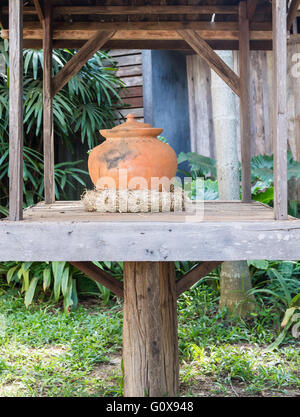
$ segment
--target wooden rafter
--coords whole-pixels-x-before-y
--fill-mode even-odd
[[[104,286],[115,294],[119,297],[123,298],[124,296],[123,284],[115,278],[108,273],[101,269],[91,262],[68,262],[70,263],[86,275],[97,282]]]
[[[288,11],[287,22],[287,30],[290,30],[291,27],[295,18],[297,15],[298,8],[300,4],[300,0],[292,0]]]
[[[200,14],[212,14],[214,13],[224,15],[232,15],[237,14],[238,10],[237,6],[222,6],[217,5],[209,6],[210,5],[200,6],[196,5],[190,6],[168,6],[164,5],[128,6],[94,6],[57,6],[53,8],[54,15],[85,15],[89,14],[94,15],[142,15],[149,14],[172,15],[193,14],[191,15]],[[37,15],[37,10],[33,7],[24,7],[24,15]],[[4,7],[4,12],[8,13],[8,8]]]
[[[203,262],[198,265],[195,267],[189,272],[182,277],[176,284],[176,292],[178,298],[183,292],[187,291],[190,287],[196,283],[202,278],[206,276],[221,264],[223,262],[217,261],[209,261],[207,262]]]
[[[220,6],[216,5],[208,6],[209,5],[201,6],[197,5],[189,6],[174,6],[166,5],[168,6],[160,5],[146,5],[144,6],[93,6],[92,8],[87,6],[56,6],[54,10],[56,15],[81,15],[88,14],[111,15],[134,15],[157,14],[164,15],[162,14],[172,15],[193,14],[191,15],[200,14],[213,14],[213,13],[226,15],[229,14],[237,14],[237,6]]]
[[[88,41],[85,44],[59,72],[53,79],[52,90],[53,96],[64,87],[67,83],[82,67],[105,43],[109,39],[113,36],[114,32],[109,32],[99,31]]]
[[[219,56],[195,31],[188,30],[178,31],[178,32],[182,37],[195,51],[224,81],[239,97],[240,94],[240,79],[235,73]]]

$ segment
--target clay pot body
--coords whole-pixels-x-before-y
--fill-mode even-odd
[[[151,189],[156,182],[151,181],[151,177],[160,178],[164,177],[171,179],[176,176],[177,166],[177,157],[175,151],[167,144],[160,141],[157,137],[163,130],[154,128],[150,125],[135,121],[133,115],[128,115],[126,123],[109,130],[103,130],[99,132],[107,139],[104,143],[95,147],[91,152],[89,156],[88,166],[91,179],[97,189],[109,188],[124,189]]]

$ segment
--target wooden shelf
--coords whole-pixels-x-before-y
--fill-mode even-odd
[[[292,218],[284,221],[274,220],[272,209],[257,202],[248,204],[236,202],[207,201],[204,205],[204,219],[182,213],[146,213],[130,214],[85,212],[81,202],[64,201],[51,204],[40,203],[24,211],[24,220],[19,222],[4,220],[0,221],[0,261],[16,260],[31,261],[48,261],[52,260],[85,261],[107,260],[116,261],[173,261],[177,260],[214,261],[253,259],[281,259],[291,260],[300,259],[300,220]]]

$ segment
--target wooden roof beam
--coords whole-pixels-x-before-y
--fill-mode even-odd
[[[86,15],[90,14],[105,15],[134,15],[157,14],[163,15],[165,14],[169,15],[192,14],[192,15],[199,14],[238,14],[238,6],[206,5],[205,6],[191,5],[174,6],[168,5],[156,5],[134,6],[110,6],[58,6],[54,7],[54,15]]]
[[[67,83],[85,64],[106,42],[113,36],[114,32],[110,32],[98,31],[92,38],[88,40],[85,44],[72,58],[55,76],[52,83],[52,90],[53,96],[59,92]]]
[[[224,81],[239,97],[240,95],[240,78],[219,56],[195,31],[189,30],[177,31],[180,35],[194,50]]]
[[[287,28],[288,32],[290,30],[294,20],[297,15],[298,8],[300,4],[300,0],[292,0],[288,11],[287,22]]]

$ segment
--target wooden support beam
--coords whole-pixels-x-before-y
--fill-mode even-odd
[[[288,11],[287,22],[287,28],[288,32],[290,30],[294,20],[297,15],[297,12],[300,4],[300,0],[292,0]]]
[[[257,6],[258,4],[258,0],[248,0],[247,3],[247,17],[249,21],[249,23],[252,19],[256,11]]]
[[[208,262],[203,262],[198,265],[195,267],[181,278],[176,284],[176,292],[178,298],[182,293],[186,291],[190,288],[202,278],[206,276],[221,264],[223,262],[217,261],[206,261]]]
[[[52,11],[50,2],[45,2],[45,18],[43,28],[44,33],[43,40],[43,138],[44,160],[44,192],[46,204],[52,204],[55,200],[54,162],[54,136],[52,90]]]
[[[102,285],[119,297],[122,298],[124,297],[123,284],[115,278],[105,271],[101,269],[91,262],[68,262],[89,277]]]
[[[96,15],[134,15],[157,14],[177,15],[190,14],[194,15],[201,14],[220,14],[231,15],[237,14],[237,6],[220,6],[216,5],[208,6],[210,5],[201,6],[197,5],[187,6],[154,5],[136,6],[108,6],[55,6],[54,11],[55,15],[87,15],[91,14]]]
[[[65,86],[68,82],[85,64],[109,39],[113,36],[114,32],[106,32],[100,31],[95,34],[92,38],[85,43],[85,44],[59,72],[57,73],[53,79],[53,96]]]
[[[10,82],[9,83],[9,169],[10,173],[9,182],[9,216],[12,221],[22,220],[23,216],[23,43],[22,35],[23,33],[23,0],[11,0],[9,3],[9,25],[11,32],[10,42],[9,65]]]
[[[251,202],[251,145],[252,141],[251,120],[251,112],[250,69],[250,49],[249,26],[249,20],[247,17],[247,5],[246,1],[241,1],[239,4],[239,27],[240,31],[239,48],[240,85],[240,117],[241,121],[240,125],[241,131],[241,151],[242,173],[242,199],[245,204]]]
[[[33,0],[35,8],[36,13],[38,16],[40,22],[43,28],[44,24],[44,14],[41,7],[40,2],[39,0]],[[49,1],[44,3],[48,3],[48,7],[49,5]]]
[[[240,94],[240,79],[235,73],[217,54],[195,31],[187,30],[177,31],[180,35],[195,51],[225,82],[239,97]]]
[[[162,397],[166,396],[175,397],[179,390],[179,371],[177,325],[177,302],[175,286],[175,271],[174,264],[170,262],[124,262],[124,309],[123,342],[124,386],[124,397]]]
[[[273,92],[274,96],[273,129],[274,135],[273,139],[274,159],[274,212],[276,220],[283,220],[288,218],[287,209],[288,208],[287,195],[287,36],[286,13],[286,0],[273,0],[272,4],[273,26],[273,55],[274,59],[273,70]]]

